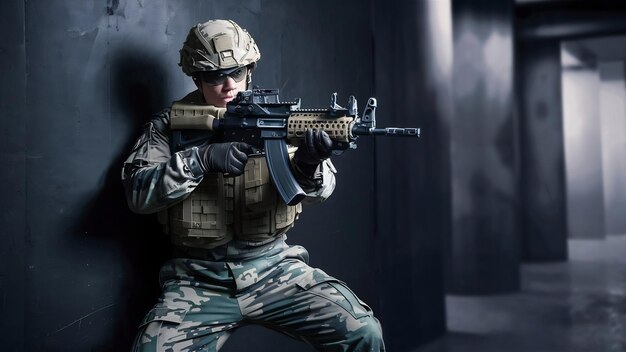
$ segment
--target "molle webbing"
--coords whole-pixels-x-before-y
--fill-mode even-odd
[[[187,198],[169,208],[166,215],[161,217],[161,221],[171,236],[174,244],[179,247],[211,249],[235,239],[255,243],[262,243],[287,232],[292,226],[302,209],[300,204],[290,206],[284,203],[277,193],[271,181],[265,158],[258,156],[248,158],[243,175],[235,177],[225,177],[219,173],[207,173],[203,180]],[[292,155],[296,148],[291,148]]]

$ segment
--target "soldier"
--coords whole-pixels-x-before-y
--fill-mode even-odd
[[[157,303],[144,317],[132,351],[218,351],[230,335],[239,327],[246,324],[259,324],[304,341],[320,351],[384,351],[381,328],[371,310],[344,283],[307,264],[309,255],[303,247],[286,244],[286,232],[292,227],[302,209],[302,204],[291,206],[284,203],[269,179],[265,160],[252,146],[240,142],[222,143],[205,130],[207,138],[175,153],[170,143],[171,109],[200,108],[222,118],[225,105],[240,91],[247,89],[261,53],[250,35],[233,21],[212,20],[195,26],[191,29],[181,50],[180,64],[184,73],[192,78],[198,89],[154,117],[146,126],[123,167],[122,178],[130,208],[137,213],[157,213],[174,246],[174,257],[163,265],[159,277],[163,292]],[[307,130],[302,148],[289,148],[294,174],[307,194],[304,204],[319,202],[330,196],[335,186],[334,167],[330,161],[331,141],[325,132]]]

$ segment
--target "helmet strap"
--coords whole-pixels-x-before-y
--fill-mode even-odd
[[[202,92],[202,86],[201,81],[197,75],[194,75],[191,77],[194,83],[200,92]]]
[[[252,71],[250,70],[249,69],[247,73],[246,84],[246,90],[250,90],[252,79]]]
[[[246,86],[246,90],[250,90],[251,89],[252,77],[252,72],[256,69],[257,63],[255,62],[248,65],[247,66],[247,79],[246,77],[247,82]]]

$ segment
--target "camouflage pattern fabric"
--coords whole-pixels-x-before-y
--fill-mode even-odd
[[[348,289],[344,283],[307,264],[308,254],[302,246],[287,246],[283,237],[257,248],[245,250],[246,245],[232,242],[224,246],[227,257],[218,261],[180,258],[171,260],[162,267],[160,277],[163,293],[157,304],[146,316],[142,323],[132,351],[165,351],[169,352],[218,351],[237,328],[246,324],[259,324],[304,341],[320,351],[384,351],[381,327],[370,308]]]

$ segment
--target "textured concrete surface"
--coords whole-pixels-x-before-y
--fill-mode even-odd
[[[563,42],[562,47],[563,68],[562,75],[563,109],[563,124],[565,155],[567,198],[567,213],[569,237],[576,238],[603,238],[605,233],[605,222],[603,192],[602,159],[599,106],[599,99],[600,79],[595,60],[568,42]]]
[[[454,0],[452,4],[454,47],[453,73],[452,78],[454,115],[450,130],[450,148],[452,195],[452,235],[450,241],[447,280],[447,293],[462,294],[490,294],[516,291],[519,287],[519,231],[518,152],[517,147],[518,131],[516,127],[514,92],[512,2],[484,0]]]
[[[474,297],[466,296],[447,296],[449,333],[443,338],[414,352],[502,352],[617,352],[626,350],[626,260],[626,236],[610,236],[604,240],[569,240],[570,261],[566,263],[524,265],[522,271],[522,291],[515,294]]]
[[[567,218],[565,178],[564,148],[561,79],[560,46],[559,41],[525,41],[518,44],[517,51],[518,88],[520,103],[520,147],[521,197],[521,215],[522,259],[529,262],[550,261],[561,261],[567,259]]]

